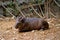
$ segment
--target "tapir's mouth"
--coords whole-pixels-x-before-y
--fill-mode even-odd
[[[14,27],[17,29],[18,29],[18,26]]]
[[[16,30],[19,26],[19,23],[18,22],[15,26]]]
[[[19,27],[23,24],[21,23],[16,23],[15,26],[16,29],[21,28]]]

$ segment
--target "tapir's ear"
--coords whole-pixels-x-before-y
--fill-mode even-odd
[[[21,22],[24,23],[25,22],[25,18],[22,18]]]
[[[17,21],[20,21],[24,18],[21,16],[16,18],[19,20]]]
[[[19,16],[18,18],[17,16],[17,21],[20,22],[24,23],[25,19],[25,17]]]

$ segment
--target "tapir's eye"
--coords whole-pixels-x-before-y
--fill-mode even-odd
[[[19,19],[22,19],[22,17],[19,17]]]

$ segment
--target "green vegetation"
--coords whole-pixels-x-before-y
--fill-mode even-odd
[[[29,0],[29,2],[28,3],[21,3],[21,4],[18,4],[18,1],[10,1],[9,3],[7,1],[6,6],[4,5],[6,7],[4,8],[4,15],[10,16],[11,15],[11,16],[18,16],[19,14],[23,13],[24,15],[32,15],[32,12],[34,15],[37,15],[35,13],[38,13],[38,15],[42,16],[43,14],[44,16],[49,15],[49,16],[51,15],[53,16],[56,17],[56,15],[59,15],[60,12],[60,1],[59,0],[56,0],[54,1],[54,0],[48,1],[48,3],[47,3],[47,0]],[[50,14],[45,14],[45,13],[50,13]],[[44,3],[47,3],[47,4],[44,4]],[[49,4],[47,5],[47,4]],[[17,7],[17,6],[19,6]],[[31,6],[33,6],[31,7]],[[4,4],[4,3],[3,4]],[[17,4],[17,5],[16,5]],[[49,6],[48,6],[49,5]],[[32,7],[33,7],[33,8]],[[18,9],[17,9],[18,8]],[[49,11],[50,10],[50,11]]]

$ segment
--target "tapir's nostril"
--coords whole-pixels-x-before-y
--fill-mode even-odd
[[[18,25],[16,23],[15,26],[16,30],[18,27]]]
[[[15,26],[16,29],[19,27],[20,23],[16,23]]]

